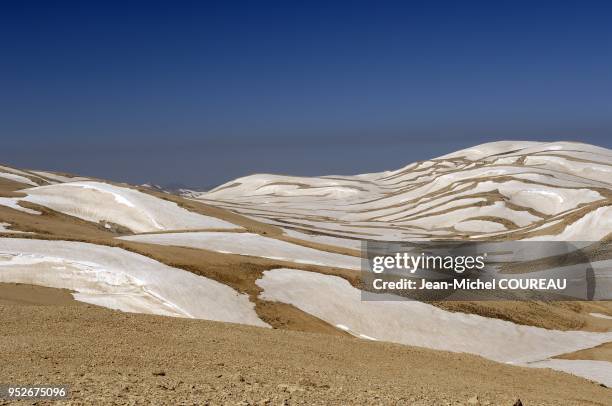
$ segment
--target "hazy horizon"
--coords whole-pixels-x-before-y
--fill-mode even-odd
[[[380,166],[390,161],[385,159],[384,154],[378,162],[373,154],[368,153],[374,162],[363,166],[373,169],[354,172],[347,171],[345,172],[322,172],[314,168],[310,171],[306,170],[302,172],[287,172],[277,171],[255,170],[251,172],[241,174],[216,182],[212,182],[207,184],[191,183],[188,182],[189,177],[173,179],[159,175],[158,179],[166,179],[159,181],[151,177],[147,178],[147,173],[138,178],[122,177],[120,172],[116,172],[118,176],[111,176],[101,175],[94,173],[84,173],[78,172],[68,169],[59,169],[47,167],[33,166],[25,166],[11,165],[23,169],[64,172],[76,175],[88,176],[135,184],[142,184],[146,183],[169,188],[191,188],[203,190],[208,190],[239,177],[246,176],[258,173],[270,173],[282,175],[297,176],[345,175],[354,175],[363,173],[378,172],[389,170],[395,170],[408,165],[416,161],[431,159],[455,151],[477,145],[482,143],[475,143],[440,152],[432,155],[424,156],[395,165],[387,166]],[[313,147],[306,150],[303,154],[302,158],[305,163],[311,158],[316,161],[316,153],[309,154],[309,151],[314,151]],[[564,141],[575,142],[585,142],[568,139],[566,140],[560,139],[542,141],[544,142]],[[529,140],[503,139],[514,141],[541,141],[543,140]],[[0,162],[0,165],[5,164],[10,164],[10,162]],[[113,168],[104,168],[103,173]],[[609,147],[602,145],[596,145],[598,146]],[[192,151],[194,154],[198,151]]]

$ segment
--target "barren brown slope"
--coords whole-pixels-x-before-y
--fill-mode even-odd
[[[21,183],[11,180],[0,177],[0,197],[24,197],[25,194],[17,192],[18,190],[30,187],[30,185],[25,184]]]
[[[588,360],[605,361],[612,362],[612,343],[609,342],[595,347],[566,354],[561,355],[553,358],[575,360]]]
[[[41,306],[64,305],[77,305],[78,303],[74,299],[70,291],[63,289],[56,289],[32,285],[9,283],[0,283],[0,305],[34,305]]]
[[[70,384],[72,392],[71,404],[240,404],[383,404],[441,405],[463,404],[478,397],[480,404],[512,405],[519,397],[524,405],[610,405],[611,391],[594,383],[559,372],[510,366],[496,363],[474,356],[332,336],[266,329],[222,323],[122,313],[87,305],[47,306],[0,305],[0,347],[0,381],[20,384],[49,383]]]

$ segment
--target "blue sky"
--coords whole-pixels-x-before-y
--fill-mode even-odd
[[[0,112],[1,162],[23,167],[57,170],[139,183],[149,181],[206,187],[258,171],[300,175],[347,174],[397,168],[415,160],[429,158],[479,143],[501,139],[576,140],[612,148],[612,8],[604,2],[243,2],[14,2],[0,4]]]

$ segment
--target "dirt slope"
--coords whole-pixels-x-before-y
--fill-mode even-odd
[[[73,394],[71,404],[345,404],[400,404],[429,405],[474,404],[476,396],[480,404],[511,405],[520,397],[524,405],[610,405],[611,390],[577,377],[553,371],[523,368],[495,363],[477,357],[342,337],[281,330],[270,330],[230,324],[122,313],[87,305],[47,299],[51,297],[65,297],[64,292],[7,286],[0,288],[0,332],[0,382],[33,383],[66,383],[71,385]],[[11,304],[9,290],[29,289],[31,302],[39,305]]]

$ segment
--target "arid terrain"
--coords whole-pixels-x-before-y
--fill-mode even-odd
[[[208,321],[124,313],[75,302],[67,291],[21,285],[0,285],[0,312],[2,320],[0,375],[2,382],[70,384],[72,400],[53,402],[85,405],[105,403],[128,404],[317,404],[512,405],[519,399],[526,405],[610,405],[610,390],[595,383],[559,372],[505,365],[469,355],[429,350],[422,348],[360,340],[355,338],[261,328]],[[20,402],[20,404],[45,404],[45,402]]]
[[[600,279],[594,299],[610,298],[612,269],[612,150],[579,143],[500,142],[482,145],[392,171],[362,175],[303,178],[274,175],[254,175],[233,181],[207,192],[186,190],[174,194],[149,185],[138,186],[67,174],[0,166],[0,339],[5,350],[0,368],[0,383],[69,383],[73,389],[73,402],[83,404],[107,403],[214,404],[264,403],[377,404],[471,404],[512,405],[520,398],[524,405],[561,404],[611,404],[612,368],[612,301],[480,301],[454,302],[362,301],[359,293],[362,241],[452,240],[464,241],[589,241],[593,252],[591,265]],[[546,268],[566,272],[565,263],[543,262]]]

